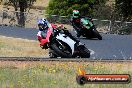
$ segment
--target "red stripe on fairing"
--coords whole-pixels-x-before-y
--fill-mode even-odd
[[[51,23],[52,28],[57,28],[57,26],[56,25]]]

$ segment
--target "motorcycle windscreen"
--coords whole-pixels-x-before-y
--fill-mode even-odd
[[[72,50],[72,55],[74,52],[74,46],[76,42],[69,37],[64,34],[62,34],[58,33],[60,34],[56,36],[56,38],[68,44]]]
[[[87,19],[82,18],[81,21],[81,22],[83,25],[84,26],[88,29],[90,29],[93,25],[93,23]]]

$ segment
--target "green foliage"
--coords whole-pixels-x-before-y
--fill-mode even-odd
[[[123,19],[127,19],[130,20],[132,17],[132,0],[116,0],[116,6],[117,10],[119,13],[120,14],[125,18]]]
[[[71,15],[73,10],[75,9],[79,10],[82,15],[88,15],[90,12],[90,14],[94,12],[93,11],[92,9],[94,4],[96,0],[62,0],[64,1],[60,0],[50,0],[49,5],[46,11],[48,14],[53,14],[66,16],[70,16]]]

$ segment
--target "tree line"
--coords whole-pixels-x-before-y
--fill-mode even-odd
[[[132,0],[113,0],[114,2],[115,3],[111,6],[107,6],[106,3],[109,0],[50,0],[49,3],[48,7],[46,9],[46,13],[51,15],[56,14],[54,15],[70,16],[72,14],[72,10],[76,9],[79,10],[82,15],[87,16],[91,15],[91,16],[103,19],[119,19],[123,20],[132,21]],[[1,2],[5,2],[4,4],[6,5],[10,5],[14,7],[15,11],[20,11],[20,15],[17,14],[19,13],[16,13],[16,15],[18,19],[18,24],[22,25],[23,27],[25,24],[24,15],[23,11],[24,12],[33,5],[36,0],[0,0]]]
[[[71,15],[73,9],[76,9],[80,11],[82,15],[86,15],[84,16],[91,15],[95,17],[95,18],[108,19],[119,20],[123,20],[132,21],[132,0],[112,0],[114,3],[110,6],[106,5],[106,2],[110,0],[50,0],[49,5],[46,10],[48,14],[53,14],[69,16]]]

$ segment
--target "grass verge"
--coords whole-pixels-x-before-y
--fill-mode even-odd
[[[10,37],[0,36],[0,57],[31,57],[29,56],[36,57],[43,57],[47,55],[48,55],[48,51],[46,50],[42,50],[39,46],[39,42],[34,40],[29,40],[25,39],[15,38]]]
[[[123,63],[117,62],[53,62],[55,61],[49,62],[39,62],[41,61],[35,62],[18,62],[0,61],[0,88],[130,88],[132,85],[132,83],[126,84],[87,84],[83,86],[78,85],[76,82],[76,75],[78,72],[78,68],[81,66],[85,69],[87,73],[108,74],[128,74],[132,75],[132,69],[131,71],[132,65],[132,63],[130,62],[121,62]]]

